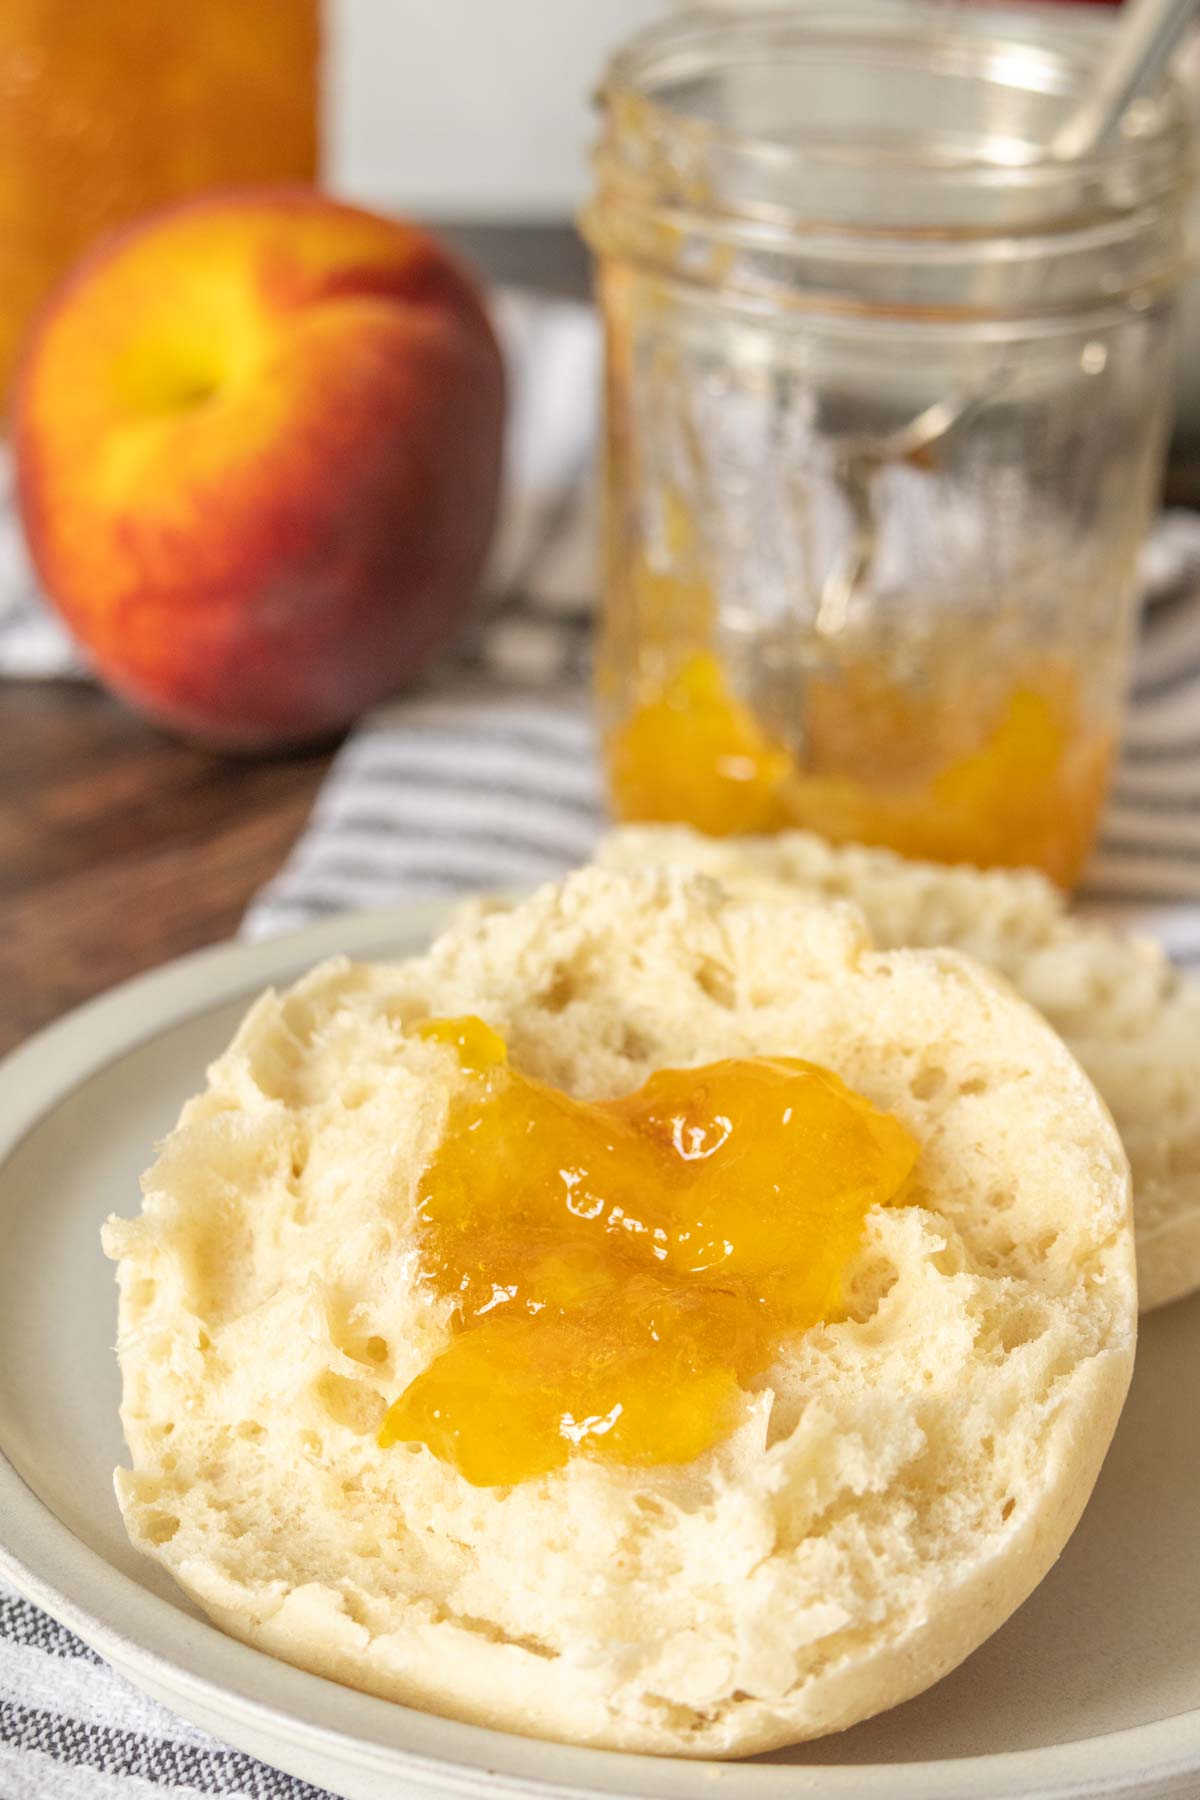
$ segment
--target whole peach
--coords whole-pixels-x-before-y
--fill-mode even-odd
[[[474,282],[430,234],[297,188],[216,194],[156,214],[100,246],[66,279],[34,329],[19,377],[13,425],[19,499],[31,553],[42,584],[104,681],[157,722],[220,748],[261,750],[326,736],[414,677],[453,633],[476,586],[494,526],[500,471],[505,386],[499,352]]]

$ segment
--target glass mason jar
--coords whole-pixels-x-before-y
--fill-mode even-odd
[[[941,860],[1040,866],[1064,885],[1076,879],[1095,835],[1115,752],[1134,618],[1136,556],[1159,488],[1167,418],[1173,296],[1183,270],[1191,152],[1186,107],[1170,85],[1128,114],[1119,142],[1082,163],[1053,162],[1043,149],[1084,88],[1104,38],[1095,24],[1061,12],[840,3],[678,17],[635,40],[609,67],[587,235],[595,251],[606,338],[604,601],[597,683],[610,799],[620,819],[686,821],[713,835],[800,827]]]
[[[318,148],[319,0],[119,0],[0,0],[0,236],[6,278],[0,300],[0,428],[12,369],[26,326],[49,288],[96,236],[152,207],[214,185],[314,179]]]

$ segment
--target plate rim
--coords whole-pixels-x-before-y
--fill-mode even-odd
[[[560,1744],[454,1720],[368,1696],[256,1650],[143,1586],[77,1537],[30,1485],[9,1458],[0,1423],[0,1571],[25,1597],[63,1622],[136,1683],[142,1672],[158,1694],[179,1692],[212,1717],[227,1717],[376,1776],[423,1780],[432,1792],[467,1795],[486,1780],[494,1792],[588,1800],[609,1795],[687,1796],[708,1779],[727,1800],[776,1800],[809,1787],[842,1800],[956,1800],[968,1793],[976,1800],[1083,1800],[1084,1796],[1169,1794],[1180,1779],[1200,1773],[1200,1707],[1096,1736],[1024,1750],[912,1763],[780,1764],[660,1758]],[[0,1060],[0,1171],[38,1121],[105,1067],[159,1034],[273,982],[290,979],[326,955],[407,955],[431,938],[463,895],[443,895],[337,916],[265,939],[221,942],[153,968],[86,1002],[24,1041]],[[331,1708],[349,1716],[346,1726],[325,1721]]]

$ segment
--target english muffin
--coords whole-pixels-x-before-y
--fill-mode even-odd
[[[116,1471],[117,1494],[133,1543],[160,1561],[220,1626],[259,1648],[348,1685],[462,1720],[588,1745],[690,1756],[738,1756],[833,1731],[915,1694],[954,1666],[1014,1610],[1054,1562],[1084,1506],[1119,1414],[1134,1358],[1136,1294],[1127,1161],[1105,1105],[1055,1032],[1002,981],[954,950],[873,949],[859,912],[845,905],[735,896],[701,875],[588,871],[517,906],[456,925],[423,957],[389,967],[334,961],[257,1002],[145,1176],[141,1215],[107,1223],[104,1245],[120,1265],[119,1351],[130,1468]],[[456,1339],[456,1301],[420,1278],[418,1194],[472,1073],[427,1021],[473,1015],[506,1041],[513,1070],[587,1101],[628,1095],[656,1072],[736,1059],[809,1058],[910,1133],[917,1159],[898,1194],[867,1212],[830,1315],[777,1345],[771,1363],[740,1388],[724,1436],[688,1461],[637,1466],[579,1452],[537,1479],[478,1486],[420,1442],[379,1443],[387,1411]],[[760,1208],[768,1219],[787,1197],[764,1182]]]

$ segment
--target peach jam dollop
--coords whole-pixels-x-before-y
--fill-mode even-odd
[[[844,1273],[860,1244],[867,1212],[897,1197],[916,1160],[918,1146],[905,1127],[814,1063],[790,1057],[756,1057],[655,1072],[634,1094],[597,1102],[579,1100],[513,1068],[503,1039],[478,1017],[425,1021],[417,1031],[456,1050],[465,1079],[450,1104],[443,1137],[418,1182],[417,1227],[421,1275],[428,1288],[454,1301],[452,1340],[391,1405],[379,1432],[379,1444],[421,1443],[477,1486],[511,1484],[545,1474],[579,1453],[640,1466],[687,1462],[716,1444],[737,1422],[741,1394],[789,1337],[838,1314]]]

